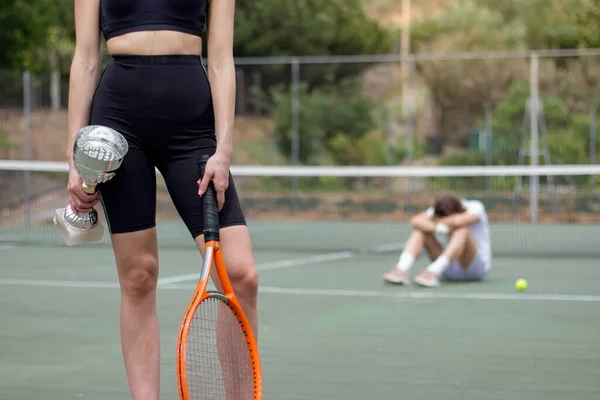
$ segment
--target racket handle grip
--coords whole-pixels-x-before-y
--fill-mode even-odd
[[[212,181],[210,181],[206,191],[202,197],[203,203],[204,225],[203,231],[204,237],[204,241],[206,242],[219,240],[219,215],[215,189]],[[200,159],[200,166],[201,178],[205,177],[204,176],[206,164],[210,156],[208,155],[203,155]]]

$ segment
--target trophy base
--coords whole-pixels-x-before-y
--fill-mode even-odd
[[[83,230],[75,228],[67,223],[64,217],[66,208],[56,209],[55,211],[53,219],[54,224],[58,227],[67,245],[68,246],[72,246],[85,244],[98,241],[102,239],[104,232],[104,226],[99,222],[92,228],[88,230]]]

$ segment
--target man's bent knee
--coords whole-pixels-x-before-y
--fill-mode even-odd
[[[455,229],[454,229],[451,234],[451,236],[456,235],[465,236],[469,235],[470,231],[468,227],[460,227]]]

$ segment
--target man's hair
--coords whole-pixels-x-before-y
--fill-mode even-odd
[[[434,207],[434,217],[441,218],[460,213],[466,211],[464,207],[460,198],[454,195],[447,194],[440,196],[435,200]]]

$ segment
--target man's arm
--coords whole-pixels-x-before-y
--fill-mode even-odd
[[[411,219],[410,224],[412,228],[428,233],[433,233],[435,230],[436,221],[425,211],[416,215]]]
[[[459,228],[468,226],[477,222],[479,218],[476,214],[466,211],[461,213],[452,215],[442,218],[441,218],[436,222],[446,225],[451,231]]]

